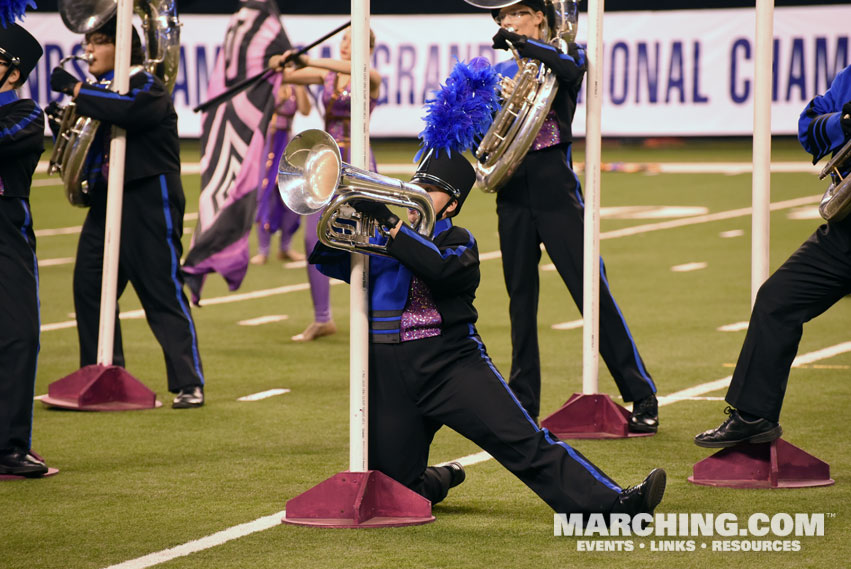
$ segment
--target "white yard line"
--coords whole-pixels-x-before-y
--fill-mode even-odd
[[[232,540],[279,526],[286,510],[240,525],[234,526],[211,535],[165,550],[107,567],[106,569],[145,569],[174,559],[217,546]],[[715,401],[724,398],[702,397],[706,394],[728,387],[732,375],[721,379],[704,383],[664,396],[659,396],[659,407],[669,405],[680,401],[705,400]],[[809,363],[851,351],[851,341],[800,355],[793,361],[793,367],[805,363]],[[492,458],[487,452],[483,451],[443,463],[460,462],[464,467],[487,461]]]
[[[257,401],[288,393],[290,392],[290,389],[284,388],[277,388],[241,397],[236,400],[245,402],[252,401]]]

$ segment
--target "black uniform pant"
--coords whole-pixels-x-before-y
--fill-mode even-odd
[[[538,265],[541,257],[540,244],[544,244],[548,253],[578,308],[582,311],[584,236],[584,206],[578,180],[568,165],[565,154],[570,147],[560,145],[528,153],[513,176],[497,195],[498,228],[505,281],[510,300],[509,304],[512,344],[512,359],[510,385],[520,401],[534,418],[539,415],[541,382],[540,360],[537,330],[537,316],[539,293]],[[646,369],[621,311],[611,293],[601,258],[600,309],[600,352],[625,401],[639,400],[655,392],[656,388]]]
[[[165,359],[169,390],[174,393],[184,388],[203,385],[204,381],[195,326],[190,312],[189,303],[183,291],[183,280],[180,268],[185,201],[179,175],[175,173],[156,176],[126,184],[124,195],[118,279],[118,297],[122,294],[128,282],[132,283],[144,309],[148,324],[162,348]],[[74,275],[74,296],[80,348],[80,366],[97,364],[97,352],[105,225],[106,188],[98,188],[93,197],[93,203],[84,223],[78,246]],[[117,307],[113,363],[120,366],[125,365]]]
[[[729,403],[738,409],[774,422],[778,421],[792,363],[796,355],[803,330],[804,323],[821,314],[851,291],[851,217],[840,222],[823,224],[808,239],[759,289],[754,305],[747,333],[726,398]]]
[[[28,199],[0,196],[0,450],[29,450],[31,445],[34,388],[35,384],[40,325],[38,287],[38,271],[35,251],[36,245]]]
[[[607,476],[577,451],[536,426],[514,396],[492,363],[472,324],[468,329],[461,325],[436,337],[395,344],[371,344],[370,351],[369,463],[371,469],[379,470],[436,503],[445,497],[448,490],[448,476],[440,476],[441,472],[427,468],[429,447],[436,432],[442,425],[446,425],[478,445],[514,474],[558,513],[609,513],[621,489]]]

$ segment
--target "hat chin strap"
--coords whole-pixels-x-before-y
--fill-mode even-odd
[[[14,69],[16,69],[17,68],[11,66],[7,66],[7,69],[5,73],[0,80],[0,88],[2,88],[2,86],[6,84],[6,82]]]
[[[442,219],[443,215],[448,208],[454,203],[457,203],[457,199],[453,196],[451,196],[451,199],[442,207],[440,211],[436,213],[435,217],[436,221]]]

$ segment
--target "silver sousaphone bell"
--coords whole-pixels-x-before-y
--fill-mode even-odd
[[[848,172],[851,168],[851,139],[834,155],[819,175],[819,180],[831,175],[832,182],[825,193],[819,206],[819,213],[825,220],[835,222],[840,221],[851,213],[851,177]]]
[[[318,239],[327,246],[344,250],[387,255],[386,240],[376,238],[383,231],[378,223],[368,215],[355,210],[350,203],[355,200],[370,200],[411,210],[416,213],[412,227],[421,235],[430,237],[433,231],[435,215],[431,199],[426,191],[418,186],[372,172],[360,169],[343,162],[338,145],[331,135],[322,130],[312,129],[296,135],[286,147],[279,165],[277,183],[283,201],[293,211],[301,215],[309,215],[324,209],[317,227]]]

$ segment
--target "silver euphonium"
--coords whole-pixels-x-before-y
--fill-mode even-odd
[[[819,179],[823,179],[830,174],[832,182],[825,193],[819,205],[819,213],[825,220],[835,222],[840,221],[851,213],[851,176],[849,172],[851,168],[851,139],[833,156],[819,175]]]
[[[495,192],[507,182],[533,143],[550,109],[558,88],[556,77],[546,66],[533,60],[522,59],[509,41],[512,53],[517,61],[518,71],[510,82],[514,87],[506,97],[490,128],[473,154],[477,159],[475,167],[479,187],[486,192]],[[576,0],[548,0],[543,27],[542,39],[566,54],[568,44],[575,41],[578,24],[578,9]],[[464,0],[469,4],[482,8],[497,9],[515,4],[518,0]]]
[[[368,215],[355,210],[350,203],[355,200],[369,200],[413,210],[418,214],[413,228],[423,236],[431,236],[435,220],[433,205],[427,192],[418,186],[372,172],[360,169],[343,162],[338,145],[331,135],[322,130],[312,129],[296,135],[288,144],[279,164],[277,182],[282,199],[289,208],[300,215],[309,215],[325,209],[320,218],[317,229],[319,240],[328,247],[345,250],[387,255],[387,244],[374,243],[374,237],[383,231],[378,223]]]
[[[48,174],[58,172],[63,182],[67,198],[72,205],[84,207],[90,205],[90,190],[85,175],[85,166],[92,142],[100,125],[100,121],[87,117],[77,115],[73,100],[62,109],[59,129],[48,169]],[[176,10],[176,0],[135,0],[134,11],[141,17],[145,40],[145,58],[142,66],[131,67],[130,76],[144,69],[159,77],[170,92],[176,81],[179,63],[179,23]],[[65,25],[73,32],[85,34],[96,30],[113,17],[117,10],[117,0],[59,0],[58,9]],[[72,59],[89,60],[82,56],[68,56],[61,61],[60,66]],[[100,82],[102,86],[109,87],[110,82]]]

